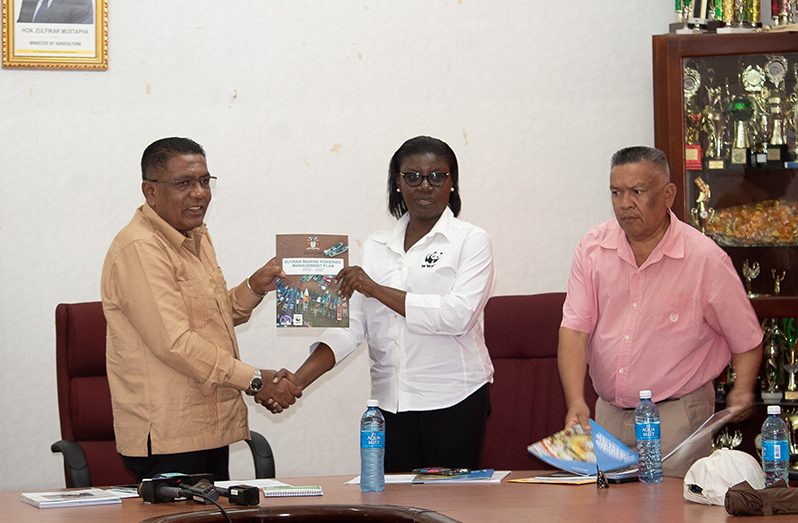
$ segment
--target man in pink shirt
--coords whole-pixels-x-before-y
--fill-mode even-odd
[[[611,162],[610,187],[615,219],[600,225],[584,236],[577,246],[569,278],[558,345],[558,365],[567,405],[566,428],[578,423],[587,427],[590,410],[584,399],[584,375],[588,366],[598,397],[595,420],[630,446],[634,446],[634,409],[639,402],[639,390],[650,389],[661,413],[663,455],[680,443],[714,412],[713,381],[731,361],[736,374],[734,386],[727,396],[727,407],[737,409],[739,419],[749,414],[754,401],[754,387],[762,356],[762,333],[759,323],[729,257],[711,239],[677,219],[670,209],[676,194],[663,151],[641,146],[622,149],[614,154]],[[683,476],[692,461],[710,452],[708,437],[705,446],[690,456],[663,463],[665,474]]]

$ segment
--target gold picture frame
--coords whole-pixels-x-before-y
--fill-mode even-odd
[[[51,68],[88,70],[106,70],[108,66],[108,0],[2,0],[2,67],[25,68]]]

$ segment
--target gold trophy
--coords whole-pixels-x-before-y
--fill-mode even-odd
[[[685,108],[685,168],[688,170],[702,170],[702,150],[699,138],[699,131],[701,123],[702,115],[696,108],[695,98],[701,86],[701,75],[697,69],[685,65],[683,73],[683,88]]]
[[[784,397],[785,400],[792,401],[798,400],[798,382],[796,382],[796,374],[798,371],[798,362],[796,359],[796,350],[794,345],[786,352],[786,363],[783,367],[787,374],[787,384],[785,388]],[[798,429],[798,424],[796,424],[795,429]]]
[[[787,75],[788,65],[785,56],[775,55],[769,57],[764,69],[766,77],[774,86],[779,93],[783,93],[783,84]]]
[[[770,136],[768,140],[767,155],[767,161],[780,166],[788,159],[788,146],[786,140],[786,135],[784,121],[784,116],[782,112],[781,97],[772,97],[768,99],[770,107],[771,129]]]
[[[783,383],[781,359],[785,352],[786,340],[779,327],[776,319],[770,319],[770,325],[765,330],[765,338],[763,363],[764,367],[764,376],[765,380],[761,394],[762,400],[766,403],[779,403],[782,398],[782,387]]]
[[[696,207],[691,208],[691,217],[693,225],[704,234],[706,226],[714,219],[715,213],[715,209],[707,206],[711,195],[710,186],[698,175],[694,182],[698,189],[699,193],[696,199]]]
[[[784,84],[788,69],[788,64],[785,56],[771,55],[766,62],[764,70],[766,76],[775,89],[767,99],[767,103],[769,108],[768,115],[767,156],[767,162],[781,166],[788,158],[788,149],[786,139],[786,131],[782,103],[786,94],[784,90]]]
[[[790,409],[784,410],[782,415],[787,424],[788,429],[788,438],[790,453],[791,455],[798,454],[798,409],[794,408]],[[791,467],[792,470],[796,470],[794,463]]]
[[[723,134],[725,129],[725,120],[723,115],[721,97],[721,86],[705,86],[708,103],[702,110],[701,127],[702,132],[706,135],[707,143],[705,154],[708,169],[723,169],[725,165],[724,159],[725,155]]]
[[[781,289],[781,282],[785,279],[786,275],[786,271],[782,271],[781,274],[777,273],[776,269],[772,269],[771,272],[772,278],[774,282],[774,295],[780,295]]]
[[[736,165],[745,165],[748,161],[749,150],[751,143],[749,132],[749,122],[753,116],[754,112],[753,104],[749,97],[741,96],[733,99],[730,104],[729,108],[729,112],[734,124],[734,132],[731,153],[731,164]]]
[[[749,139],[748,165],[752,167],[761,167],[767,164],[767,144],[769,133],[768,129],[769,123],[769,112],[766,100],[770,97],[770,90],[765,86],[766,74],[763,68],[757,65],[749,65],[742,70],[740,74],[741,83],[749,98],[752,102],[753,113],[749,131],[752,135]]]
[[[753,298],[760,295],[752,292],[752,281],[758,277],[760,273],[760,266],[758,262],[753,262],[755,263],[749,265],[749,260],[745,259],[743,264],[742,271],[744,277],[747,294],[749,298]]]

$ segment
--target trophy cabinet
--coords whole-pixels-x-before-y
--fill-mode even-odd
[[[796,412],[792,433],[798,435],[798,391],[787,392],[789,382],[795,380],[796,367],[795,326],[798,316],[798,165],[795,146],[798,133],[798,36],[794,32],[764,32],[729,34],[658,35],[653,37],[653,78],[655,145],[666,153],[678,192],[672,210],[681,219],[710,236],[728,253],[765,328],[766,353],[759,385],[760,403],[754,416],[730,429],[742,431],[743,443],[739,448],[755,454],[753,440],[765,416],[765,403],[781,403],[783,412]],[[780,342],[780,350],[768,356],[768,343]],[[719,408],[724,405],[722,383],[717,387]],[[793,439],[793,452],[798,452],[798,442]],[[770,328],[778,323],[782,329],[774,331]],[[793,332],[785,333],[788,324]]]
[[[673,210],[678,217],[704,231],[729,253],[741,278],[749,288],[755,310],[762,318],[798,316],[798,172],[795,166],[796,130],[798,115],[798,34],[785,32],[762,32],[739,34],[658,35],[653,37],[653,77],[655,144],[666,153],[678,191]]]

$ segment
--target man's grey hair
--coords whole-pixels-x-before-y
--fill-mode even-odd
[[[665,180],[670,181],[670,173],[668,161],[664,152],[656,148],[644,146],[633,146],[621,149],[614,153],[611,159],[611,168],[618,166],[642,162],[649,162],[654,164],[660,168],[664,176]]]

